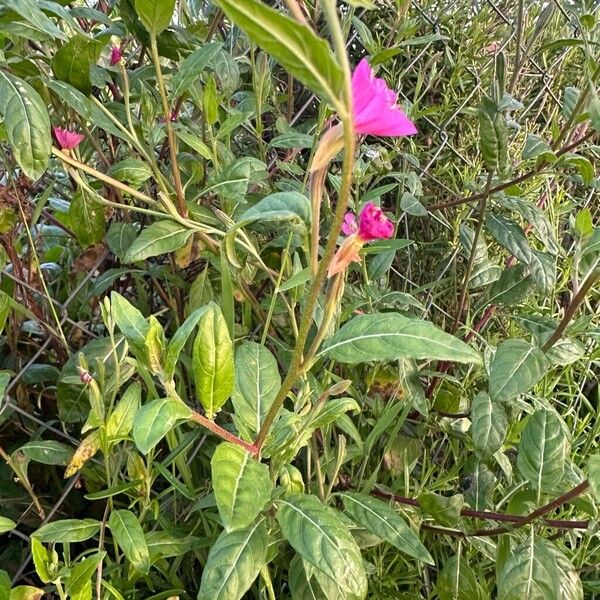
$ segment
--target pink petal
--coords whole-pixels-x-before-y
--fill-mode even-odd
[[[351,84],[352,89],[353,111],[355,115],[362,111],[369,102],[372,96],[371,84],[373,77],[373,73],[366,58],[363,58],[359,63],[353,72]]]
[[[354,214],[350,212],[347,212],[344,218],[344,221],[341,228],[343,233],[348,236],[351,235],[357,231],[358,227],[356,223],[356,218]]]

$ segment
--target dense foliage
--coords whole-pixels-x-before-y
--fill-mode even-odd
[[[347,0],[178,0],[0,0],[0,457],[0,600],[318,599],[575,600],[600,594],[599,321],[600,230],[598,204],[600,7],[593,0]],[[367,62],[352,86],[351,73],[364,57],[386,85],[371,78]]]

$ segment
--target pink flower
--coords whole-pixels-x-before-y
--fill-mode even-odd
[[[342,225],[342,231],[345,235],[349,236],[358,231],[358,227],[354,213],[349,212],[344,216],[344,221]]]
[[[64,129],[60,127],[53,127],[53,132],[58,144],[62,150],[69,150],[77,146],[85,139],[84,135]]]
[[[359,252],[365,243],[378,239],[387,239],[394,236],[394,225],[374,203],[370,202],[364,206],[359,216],[358,225],[354,213],[347,213],[342,224],[342,232],[348,236],[340,246],[328,268],[328,276],[330,277],[345,270],[353,262],[360,262]]]
[[[383,136],[407,136],[416,134],[417,130],[415,126],[397,105],[397,94],[389,88],[383,79],[374,77],[373,72],[366,59],[362,59],[354,71],[352,78],[352,93],[354,120],[354,129],[357,134]]]
[[[358,236],[365,242],[371,241],[377,239],[387,239],[392,237],[394,233],[394,225],[384,214],[381,209],[371,202],[368,202],[361,212],[359,218]]]
[[[110,64],[114,66],[120,62],[122,58],[122,52],[120,48],[116,46],[112,46],[111,50],[110,63]]]

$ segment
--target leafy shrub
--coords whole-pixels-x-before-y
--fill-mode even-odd
[[[264,3],[259,0],[127,0],[87,2],[0,0],[0,102],[3,175],[0,188],[2,408],[0,415],[0,598],[141,599],[339,598],[570,599],[593,597],[599,589],[597,516],[600,487],[598,404],[598,285],[600,254],[595,167],[600,119],[597,10],[583,2],[347,1]]]

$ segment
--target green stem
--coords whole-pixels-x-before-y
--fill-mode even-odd
[[[306,342],[312,324],[313,316],[318,297],[326,277],[328,267],[334,255],[338,236],[346,210],[351,189],[355,147],[354,125],[352,115],[351,74],[345,47],[345,43],[337,14],[334,0],[326,0],[324,4],[326,8],[326,15],[332,35],[337,56],[345,74],[345,102],[343,118],[344,142],[344,159],[341,185],[334,217],[327,240],[323,256],[310,288],[300,323],[296,344],[292,355],[288,372],[273,403],[262,425],[254,444],[259,451],[263,444],[269,431],[289,392],[303,372],[303,355]]]
[[[596,268],[589,273],[571,302],[565,311],[562,319],[556,329],[550,337],[545,343],[542,348],[542,352],[548,352],[556,342],[560,339],[569,323],[572,319],[575,313],[583,301],[587,293],[592,287],[596,281],[600,276],[600,268]]]
[[[177,148],[175,135],[171,123],[171,113],[166,92],[164,80],[160,65],[160,60],[158,52],[156,36],[152,33],[150,36],[152,59],[155,67],[157,82],[161,99],[165,122],[171,161],[171,166],[178,203],[179,212],[183,217],[187,217],[187,210],[179,170],[177,159]]]

